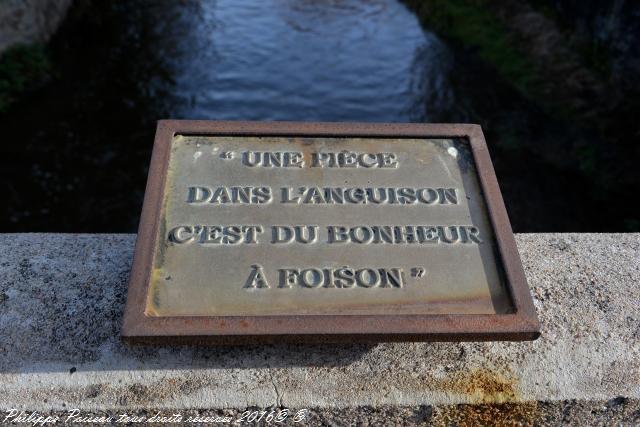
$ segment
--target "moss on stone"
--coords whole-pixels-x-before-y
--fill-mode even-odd
[[[536,77],[535,67],[533,63],[519,46],[511,33],[481,0],[406,0],[405,3],[411,8],[416,11],[418,16],[426,27],[433,30],[444,37],[459,42],[463,45],[475,49],[482,60],[494,67],[499,74],[513,85],[525,96],[529,96]]]

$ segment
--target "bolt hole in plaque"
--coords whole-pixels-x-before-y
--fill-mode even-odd
[[[129,341],[239,343],[283,341],[520,340],[537,338],[539,326],[482,132],[476,125],[160,121],[158,126],[131,276],[122,336]]]

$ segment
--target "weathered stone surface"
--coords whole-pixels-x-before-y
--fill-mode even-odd
[[[115,235],[0,234],[0,409],[21,408],[44,411],[61,410],[71,407],[90,410],[116,410],[154,407],[167,409],[230,408],[277,406],[326,408],[436,406],[434,414],[442,417],[447,405],[506,403],[520,411],[560,407],[558,402],[584,402],[583,407],[610,405],[629,420],[637,416],[640,380],[640,234],[545,234],[517,235],[517,242],[542,325],[542,336],[537,341],[516,343],[413,343],[366,345],[274,345],[227,348],[165,347],[131,347],[120,343],[119,332],[135,235]]]

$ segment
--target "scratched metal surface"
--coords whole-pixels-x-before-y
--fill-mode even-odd
[[[490,314],[512,312],[512,306],[496,259],[494,238],[466,140],[436,139],[406,139],[178,136],[172,141],[162,212],[160,235],[155,252],[146,309],[147,316],[205,316],[349,314]],[[458,204],[280,204],[280,187],[374,187],[457,188]],[[325,230],[327,225],[364,226],[381,225],[471,225],[477,227],[482,243],[328,244]],[[303,286],[279,287],[278,268],[336,269],[345,266],[352,268],[398,268],[404,273],[403,287],[308,288]],[[223,245],[191,243],[175,244],[168,240],[168,232],[178,225],[262,225],[264,232],[258,235],[258,244]],[[271,186],[273,200],[268,204],[247,205],[205,203],[187,204],[188,186]],[[338,152],[343,150],[364,153],[393,152],[398,156],[398,168],[309,168],[311,152]],[[242,164],[240,153],[245,151],[302,152],[306,165],[301,168],[251,168]],[[319,235],[315,244],[271,244],[271,225],[318,225]],[[255,264],[260,266],[270,288],[246,288],[247,280]],[[411,273],[417,268],[425,270],[420,278]],[[223,152],[235,153],[232,159],[221,158]]]

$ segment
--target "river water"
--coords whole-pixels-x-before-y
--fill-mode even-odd
[[[3,231],[136,231],[156,119],[167,118],[234,120],[354,121],[373,122],[482,122],[487,132],[490,149],[514,228],[518,231],[553,231],[621,229],[626,213],[593,215],[584,207],[601,201],[601,195],[575,194],[566,188],[585,185],[583,178],[549,151],[564,155],[576,133],[550,120],[518,96],[488,68],[481,65],[465,47],[446,42],[422,26],[412,11],[396,0],[328,0],[158,1],[97,2],[77,0],[66,22],[50,45],[55,71],[50,81],[0,118],[6,144],[2,145],[2,190],[8,202],[1,211]]]
[[[288,0],[255,0],[251,1],[212,1],[192,4],[178,9],[165,31],[162,49],[175,81],[170,90],[177,99],[172,106],[174,116],[203,119],[290,120],[343,121],[422,121],[426,119],[424,96],[440,96],[443,89],[438,83],[450,71],[441,57],[448,54],[447,49],[437,37],[422,30],[415,15],[395,0],[336,0],[332,1]],[[161,8],[152,11],[160,20],[166,11]],[[434,79],[431,85],[424,81],[424,75]],[[425,66],[432,68],[425,73]]]

